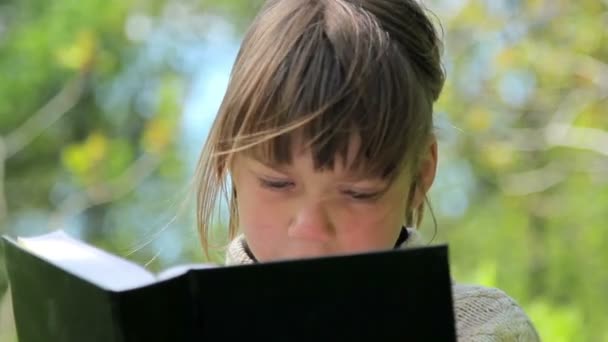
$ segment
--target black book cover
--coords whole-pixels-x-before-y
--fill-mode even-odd
[[[116,342],[153,341],[241,341],[250,340],[277,341],[386,341],[390,339],[414,341],[456,341],[447,245],[319,258],[190,270],[175,277],[125,291],[111,291],[84,280],[33,254],[5,238],[6,265],[11,286],[19,342],[57,341],[74,342],[91,341]]]

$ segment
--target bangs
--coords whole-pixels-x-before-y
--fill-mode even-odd
[[[252,31],[257,36],[255,51],[248,51],[246,42],[237,57],[253,60],[242,67],[252,69],[235,71],[232,101],[225,108],[233,119],[225,126],[231,139],[225,142],[226,152],[242,152],[273,165],[292,164],[293,152],[303,149],[311,153],[316,170],[333,170],[337,157],[344,163],[343,167],[362,175],[384,178],[394,178],[405,167],[414,166],[432,127],[432,101],[426,92],[405,52],[378,23],[377,18],[369,12],[344,1],[301,1],[302,5],[295,7],[287,0],[268,7],[265,18],[280,18],[256,23],[265,32],[257,32],[255,25]],[[294,39],[264,39],[264,34]],[[359,143],[351,157],[353,140]],[[248,78],[237,79],[239,75],[248,75]]]

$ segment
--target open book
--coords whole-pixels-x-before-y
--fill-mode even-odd
[[[270,341],[315,341],[320,340],[377,341],[393,339],[419,341],[455,341],[455,331],[447,245],[409,249],[223,267],[211,265],[182,265],[154,274],[136,264],[75,239],[60,230],[42,236],[26,238],[3,238],[19,342],[48,341],[122,341],[232,341],[248,339]]]
[[[108,290],[121,291],[142,287],[162,280],[181,275],[191,269],[200,269],[216,266],[212,264],[202,264],[182,265],[171,267],[156,275],[140,265],[114,255],[78,240],[70,236],[61,229],[41,236],[26,238],[21,237],[17,238],[17,244],[32,253],[37,255],[51,263],[61,266],[64,270],[78,276],[84,280],[88,281]]]

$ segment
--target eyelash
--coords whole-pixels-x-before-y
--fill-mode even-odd
[[[261,186],[275,191],[285,190],[288,187],[293,185],[293,182],[285,181],[272,181],[263,179],[259,179]],[[380,192],[368,193],[363,193],[350,190],[345,190],[347,191],[342,192],[347,195],[353,199],[361,201],[370,201],[375,200],[379,196]]]
[[[288,186],[293,185],[293,183],[288,181],[272,181],[263,179],[259,179],[260,183],[263,187],[275,190],[282,190],[286,188]]]
[[[379,192],[371,193],[364,193],[352,191],[345,191],[344,193],[351,197],[351,198],[362,201],[369,201],[377,199],[380,193]]]

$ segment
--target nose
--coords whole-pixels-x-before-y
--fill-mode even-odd
[[[335,232],[329,217],[327,207],[322,204],[324,203],[315,203],[303,206],[297,211],[290,225],[288,233],[291,238],[301,239],[324,243],[330,241]]]

